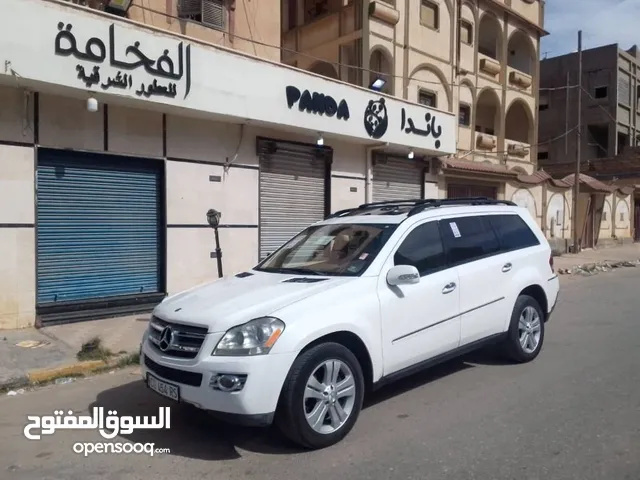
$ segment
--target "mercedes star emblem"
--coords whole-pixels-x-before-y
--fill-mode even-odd
[[[159,346],[160,350],[165,351],[169,349],[172,344],[173,338],[173,333],[171,327],[167,327],[162,330],[160,335]]]

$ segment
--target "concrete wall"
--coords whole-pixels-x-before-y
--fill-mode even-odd
[[[178,0],[134,0],[128,14],[130,19],[165,30],[195,38],[210,43],[221,45],[264,58],[280,62],[280,52],[278,48],[281,42],[280,13],[280,1],[266,3],[247,0],[233,0],[234,10],[226,9],[226,24],[224,29],[219,30],[197,22],[178,18]]]

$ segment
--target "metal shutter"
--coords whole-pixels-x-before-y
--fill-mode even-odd
[[[374,157],[372,185],[372,199],[374,202],[394,200],[418,199],[422,197],[424,179],[423,164],[413,160],[389,157],[377,156]]]
[[[274,142],[269,145],[275,150],[271,152],[259,151],[260,159],[259,215],[260,221],[260,260],[276,250],[306,227],[325,218],[325,181],[327,161],[323,155],[316,155],[317,149],[310,147],[279,143],[277,148],[273,148]]]
[[[497,188],[489,186],[465,184],[448,184],[447,189],[447,198],[483,197],[487,197],[493,199],[497,199]]]
[[[79,155],[68,152],[54,152],[40,150],[37,173],[37,305],[50,305],[56,302],[96,300],[110,297],[158,293],[160,286],[160,233],[161,223],[159,162],[155,170],[150,170],[130,159],[117,159],[102,155]]]
[[[224,0],[202,0],[202,24],[216,28],[225,28],[225,17]]]

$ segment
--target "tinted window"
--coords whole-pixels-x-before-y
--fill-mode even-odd
[[[539,240],[531,230],[524,220],[518,215],[491,215],[486,217],[497,234],[502,251],[510,251],[525,248],[539,244]]]
[[[421,276],[423,276],[441,269],[445,266],[445,255],[443,246],[441,240],[438,223],[434,221],[418,226],[407,236],[398,249],[394,257],[394,265],[411,265],[417,268]]]
[[[447,259],[449,264],[455,265],[472,261],[495,253],[499,251],[499,244],[495,234],[488,222],[483,217],[477,216],[471,217],[464,217],[442,220],[440,222],[443,242],[447,251]]]

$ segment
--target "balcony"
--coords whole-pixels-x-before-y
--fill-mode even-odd
[[[475,145],[477,149],[487,153],[489,153],[497,148],[497,136],[486,133],[480,132],[476,132],[476,138]]]
[[[535,46],[530,36],[519,30],[513,33],[510,37],[508,43],[507,73],[509,86],[532,95],[534,90],[532,90],[533,80],[538,64]]]
[[[362,34],[361,25],[361,14],[358,2],[353,2],[334,11],[315,17],[303,24],[292,28],[284,34],[282,38],[283,55],[282,62],[293,65],[297,60],[299,68],[307,68],[313,61],[297,55],[297,52],[322,58],[331,63],[338,63],[339,57],[338,53],[340,46],[351,43],[361,38]]]
[[[513,160],[521,162],[530,162],[530,144],[509,140],[507,140],[507,155],[509,160]]]
[[[490,57],[481,53],[478,54],[479,64],[479,70],[485,74],[495,78],[498,76],[501,70],[501,65],[497,60]]]

